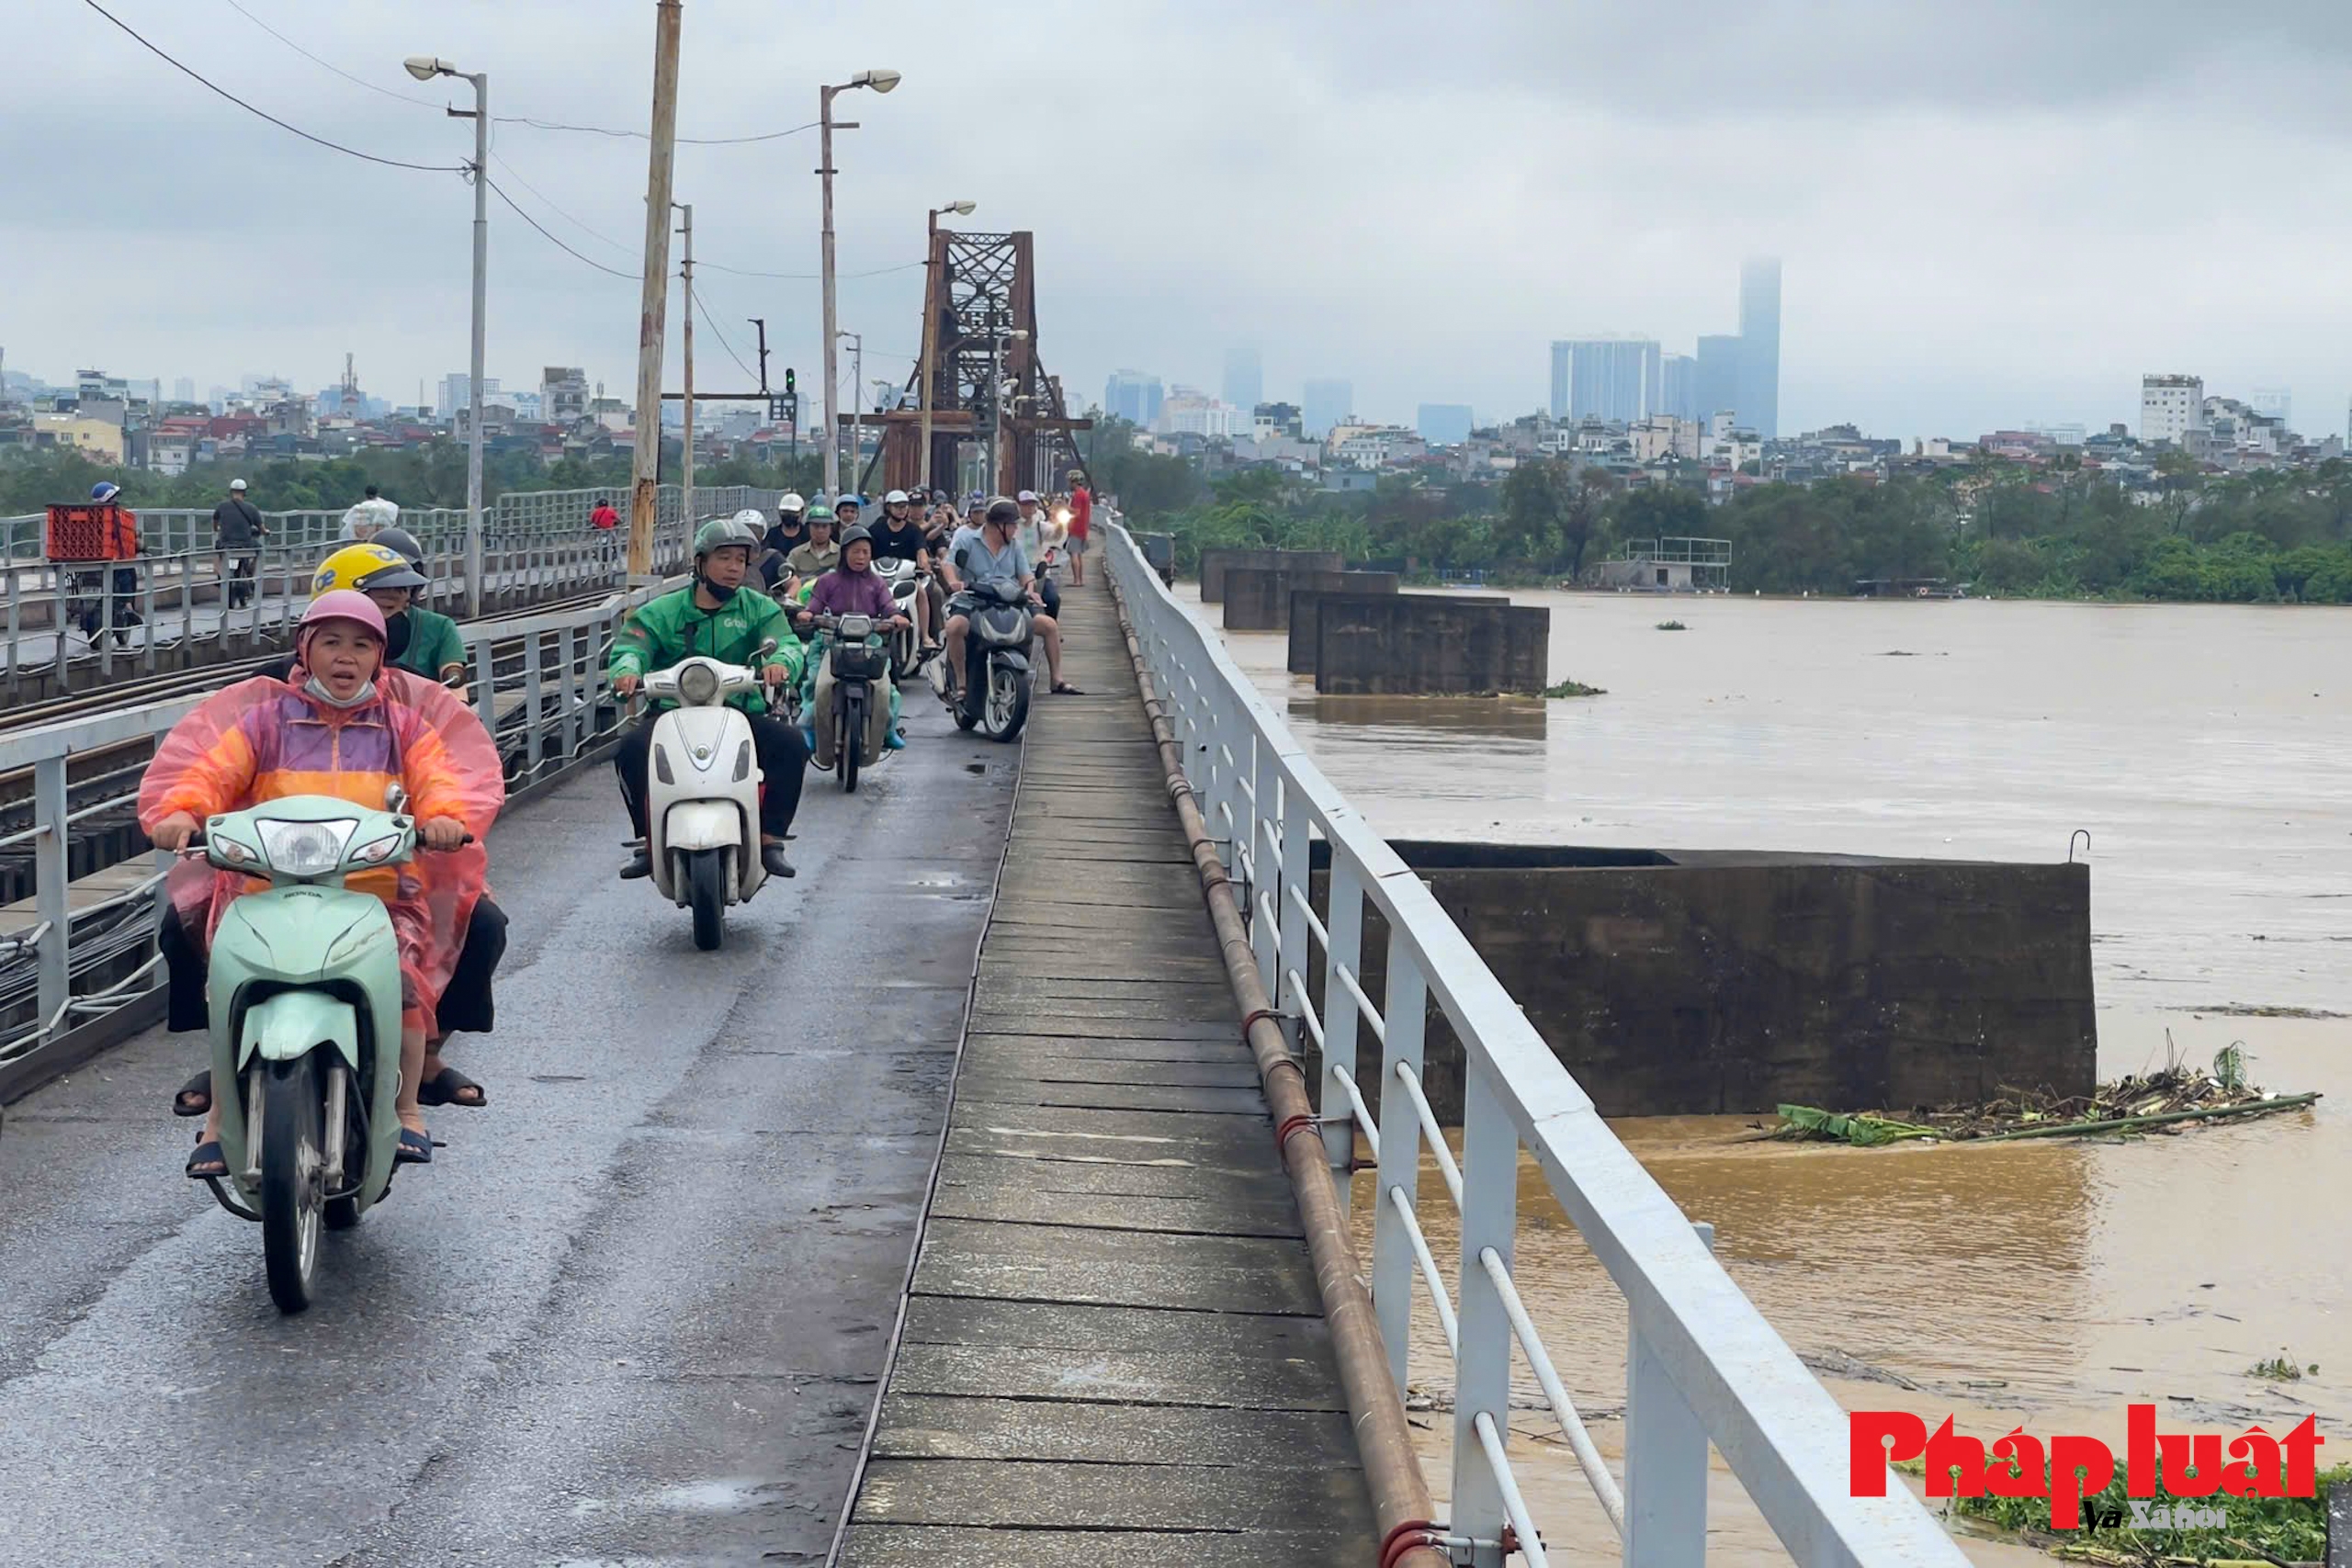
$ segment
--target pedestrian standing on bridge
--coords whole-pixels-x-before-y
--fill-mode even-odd
[[[1067,475],[1069,487],[1069,555],[1073,586],[1084,587],[1084,562],[1089,541],[1093,506],[1091,493],[1081,470],[1072,468]]]
[[[382,529],[397,525],[399,511],[397,504],[380,497],[377,486],[369,484],[365,487],[364,499],[347,510],[345,515],[340,538],[345,542],[365,542],[370,540]]]
[[[599,496],[589,517],[590,525],[600,540],[600,559],[607,564],[613,561],[616,554],[616,539],[621,519],[607,497]]]
[[[258,547],[269,532],[260,512],[249,502],[247,481],[240,477],[231,481],[229,497],[213,511],[212,522],[216,531],[216,548],[221,552],[228,577],[227,602],[232,608],[250,601],[254,593]]]

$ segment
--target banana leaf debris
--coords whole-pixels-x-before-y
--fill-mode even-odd
[[[2217,1054],[2210,1069],[2173,1061],[2161,1070],[2099,1085],[2090,1096],[2060,1098],[2004,1086],[2002,1096],[1986,1101],[1917,1109],[1900,1115],[1884,1111],[1844,1113],[1789,1103],[1777,1107],[1781,1124],[1764,1134],[1776,1140],[1840,1142],[1858,1146],[1878,1146],[1908,1141],[1997,1142],[2045,1137],[2182,1132],[2194,1122],[2265,1115],[2311,1104],[2321,1097],[2316,1093],[2273,1096],[2246,1081],[2242,1049],[2234,1043]]]

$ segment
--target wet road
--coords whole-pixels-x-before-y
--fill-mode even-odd
[[[0,1149],[0,1563],[821,1562],[874,1395],[938,1134],[973,958],[1008,819],[1017,751],[957,735],[931,704],[909,703],[913,744],[845,798],[829,776],[810,775],[794,853],[802,874],[732,913],[724,953],[695,952],[685,914],[613,877],[626,827],[604,768],[510,813],[492,836],[493,885],[513,922],[494,1035],[454,1042],[449,1056],[489,1086],[491,1108],[433,1112],[442,1148],[355,1232],[326,1238],[321,1304],[282,1319],[262,1285],[259,1235],[177,1174],[195,1124],[165,1114],[170,1091],[198,1059],[198,1036],[145,1035],[11,1107]]]

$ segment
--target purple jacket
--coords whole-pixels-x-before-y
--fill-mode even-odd
[[[897,615],[896,602],[884,578],[870,570],[861,573],[852,573],[837,569],[819,576],[807,604],[810,613],[833,615],[865,614],[882,621]]]

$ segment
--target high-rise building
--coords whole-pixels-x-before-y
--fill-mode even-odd
[[[2292,429],[2291,407],[2292,396],[2290,388],[2255,388],[2246,400],[2256,412],[2278,420],[2283,428]]]
[[[2181,444],[2191,430],[2204,429],[2204,398],[2202,378],[2178,374],[2143,374],[2139,439],[2145,444],[2161,440]]]
[[[460,411],[469,408],[471,399],[470,376],[461,372],[446,375],[439,385],[436,412],[441,419],[454,419]],[[484,377],[483,381],[483,397],[486,406],[500,394],[500,383],[497,378]]]
[[[1246,344],[1228,349],[1226,355],[1222,390],[1224,402],[1240,411],[1252,411],[1263,398],[1261,359],[1256,344]]]
[[[183,377],[175,378],[174,385],[174,400],[180,403],[192,403],[195,400],[195,380],[191,378]]]
[[[1352,384],[1345,378],[1310,379],[1304,384],[1302,401],[1302,427],[1306,437],[1318,440],[1329,434],[1333,427],[1347,421],[1354,413]]]
[[[1742,424],[1768,441],[1777,436],[1781,336],[1781,263],[1776,258],[1754,258],[1744,263],[1741,269],[1740,322],[1743,349],[1737,408]]]
[[[1696,358],[1690,355],[1667,353],[1661,355],[1659,364],[1659,394],[1650,412],[1665,414],[1676,419],[1695,423],[1700,417]]]
[[[1743,340],[1734,333],[1698,337],[1693,391],[1700,423],[1706,423],[1719,412],[1739,413],[1740,377],[1743,361]]]
[[[1660,393],[1660,349],[1656,340],[1645,337],[1600,336],[1553,342],[1551,409],[1555,419],[1571,421],[1594,418],[1628,423],[1649,413]]]
[[[1104,408],[1107,414],[1147,428],[1159,419],[1164,400],[1163,387],[1159,378],[1136,370],[1122,369],[1113,373],[1106,385]]]
[[[1425,443],[1434,446],[1458,445],[1466,440],[1474,425],[1474,412],[1469,405],[1423,403],[1419,406],[1416,428]]]

